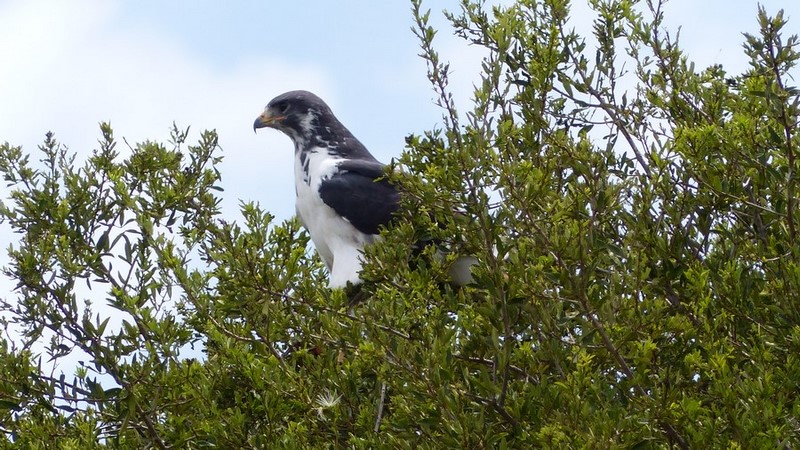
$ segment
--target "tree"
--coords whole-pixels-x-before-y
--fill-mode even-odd
[[[108,125],[103,125],[100,146],[81,166],[50,134],[40,148],[41,165],[16,146],[0,147],[0,169],[11,192],[0,216],[18,235],[6,273],[17,285],[1,304],[7,333],[0,347],[0,426],[7,446],[68,448],[457,447],[793,448],[800,445],[800,250],[796,194],[799,96],[791,82],[798,58],[796,36],[786,37],[784,16],[758,9],[759,34],[745,35],[744,52],[752,65],[745,74],[729,75],[719,65],[698,70],[663,26],[663,1],[593,1],[595,45],[568,27],[569,1],[542,0],[492,7],[469,1],[449,17],[457,34],[488,51],[470,112],[457,112],[447,86],[448,67],[435,51],[428,13],[413,1],[414,26],[443,115],[443,127],[409,139],[398,170],[386,174],[405,189],[403,214],[384,240],[367,249],[363,303],[351,306],[345,292],[326,290],[324,271],[297,221],[277,222],[256,204],[243,203],[241,222],[224,221],[219,214],[217,135],[205,131],[196,145],[186,145],[188,132],[175,128],[169,146],[147,141],[121,155]],[[459,290],[446,284],[447,259],[435,258],[436,246],[413,250],[421,238],[460,246],[477,256],[474,285]],[[76,358],[76,373],[48,373],[47,362]]]

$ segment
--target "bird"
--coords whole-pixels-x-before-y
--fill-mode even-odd
[[[284,93],[271,100],[253,123],[254,131],[265,127],[275,129],[287,135],[294,143],[294,172],[296,199],[296,215],[309,234],[316,250],[329,272],[328,287],[334,289],[360,284],[364,247],[380,239],[381,228],[390,226],[393,217],[400,207],[401,192],[386,177],[386,165],[377,160],[367,149],[336,117],[329,106],[318,96],[308,91],[297,90]],[[453,264],[459,273],[451,276],[457,284],[467,284],[471,278],[469,271],[470,261]]]

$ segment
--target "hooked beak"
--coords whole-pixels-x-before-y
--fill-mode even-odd
[[[275,124],[283,120],[286,116],[280,116],[272,115],[269,110],[265,110],[262,114],[257,117],[253,124],[254,132],[259,128],[268,127],[274,127]]]

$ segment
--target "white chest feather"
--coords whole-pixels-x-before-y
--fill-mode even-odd
[[[320,183],[337,173],[337,165],[343,159],[328,154],[323,148],[316,152],[306,152],[304,161],[296,153],[295,164],[296,211],[302,223],[309,233],[317,251],[330,272],[329,286],[333,288],[343,287],[349,282],[358,283],[362,261],[361,256],[364,245],[373,241],[374,237],[360,232],[351,224],[323,202],[319,193]]]

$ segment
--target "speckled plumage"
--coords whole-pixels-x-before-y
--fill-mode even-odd
[[[317,95],[304,91],[291,91],[277,97],[270,102],[254,124],[255,129],[266,126],[280,130],[289,136],[295,144],[295,169],[296,211],[330,273],[329,286],[333,288],[359,283],[363,248],[378,237],[379,226],[389,223],[399,204],[399,194],[395,187],[382,178],[384,168],[333,114],[328,106]]]

